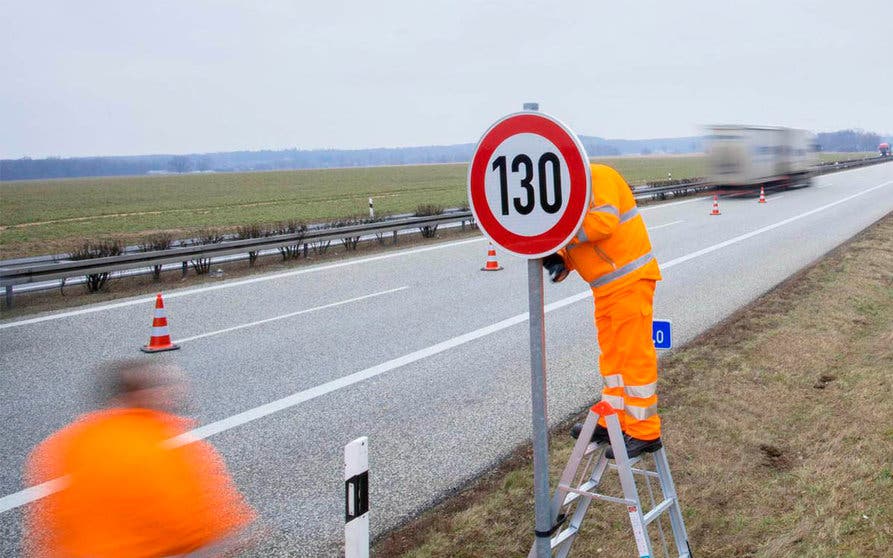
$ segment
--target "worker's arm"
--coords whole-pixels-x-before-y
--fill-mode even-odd
[[[578,239],[582,242],[595,242],[606,238],[612,234],[619,224],[620,212],[620,188],[627,188],[622,178],[616,171],[607,167],[594,166],[592,179],[593,189],[593,199],[589,209],[577,234]]]

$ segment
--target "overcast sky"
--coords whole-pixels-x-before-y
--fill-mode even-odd
[[[799,126],[820,132],[853,127],[893,133],[893,14],[889,0],[818,1],[461,1],[418,0],[380,1],[90,1],[0,0],[0,157],[178,153],[255,149],[404,146],[474,142],[492,121],[533,99],[580,134],[616,138],[644,138],[694,135],[711,122]]]

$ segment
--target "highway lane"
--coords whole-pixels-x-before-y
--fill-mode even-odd
[[[423,251],[407,251],[379,258],[223,284],[224,288],[176,293],[166,299],[175,338],[187,338],[316,307],[339,305],[191,341],[181,351],[155,356],[179,363],[190,372],[198,421],[206,424],[412,354],[415,361],[244,424],[236,424],[211,438],[227,459],[233,474],[276,533],[258,554],[303,552],[323,555],[336,552],[341,536],[341,446],[358,435],[370,435],[374,529],[380,532],[477,474],[529,436],[529,387],[526,330],[522,320],[431,355],[432,346],[522,315],[526,308],[524,262],[501,256],[505,272],[481,273],[486,243],[473,239]],[[893,209],[893,167],[883,165],[816,178],[816,187],[789,191],[760,206],[755,199],[720,199],[721,217],[709,217],[710,200],[701,198],[642,208],[665,278],[657,291],[656,316],[673,319],[677,343],[686,341]],[[85,409],[91,368],[105,359],[129,356],[147,340],[151,301],[0,329],[0,363],[4,453],[0,457],[0,497],[20,490],[21,465],[33,444]],[[592,308],[581,281],[573,276],[560,286],[547,285],[547,301],[574,301],[547,313],[550,419],[554,423],[591,401],[598,389]],[[0,515],[2,550],[15,548],[20,518],[18,509]],[[718,245],[716,250],[688,260],[681,259]],[[337,303],[373,294],[356,302]]]

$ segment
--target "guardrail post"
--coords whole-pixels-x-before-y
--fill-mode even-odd
[[[5,301],[7,309],[11,309],[13,306],[13,286],[8,284],[5,288]]]
[[[186,277],[188,273],[188,261],[184,261],[182,262],[181,275],[182,277]]]

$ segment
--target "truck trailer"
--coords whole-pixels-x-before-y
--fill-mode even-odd
[[[813,134],[809,131],[782,127],[727,125],[710,126],[705,142],[708,173],[708,179],[715,185],[729,187],[747,187],[772,184],[808,184],[814,169],[818,163],[818,147]]]

